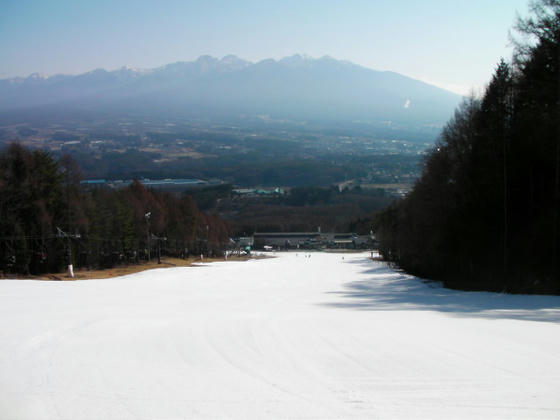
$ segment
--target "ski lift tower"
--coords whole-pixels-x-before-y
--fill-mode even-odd
[[[72,254],[71,239],[80,239],[81,235],[77,233],[75,234],[69,234],[63,231],[57,226],[57,237],[62,238],[60,239],[66,238],[67,242],[67,251],[68,267],[68,271],[67,273],[69,278],[74,278],[73,266],[72,261]]]

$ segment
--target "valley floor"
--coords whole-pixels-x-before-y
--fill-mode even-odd
[[[102,419],[263,418],[456,418],[560,418],[560,297],[511,295],[452,291],[393,270],[368,258],[370,252],[353,254],[319,253],[278,253],[276,258],[249,261],[245,263],[228,262],[146,271],[112,279],[78,282],[0,281],[0,419]]]

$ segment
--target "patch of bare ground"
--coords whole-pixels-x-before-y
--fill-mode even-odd
[[[87,280],[113,278],[148,270],[175,267],[188,267],[194,264],[229,261],[246,261],[252,259],[269,258],[261,255],[256,255],[246,256],[248,255],[236,256],[234,255],[227,258],[208,258],[192,257],[184,259],[167,257],[162,259],[159,265],[157,259],[150,262],[145,262],[137,264],[124,265],[106,269],[92,270],[81,269],[75,270],[73,278],[69,277],[66,272],[62,273],[53,273],[38,275],[7,274],[0,277],[0,279],[19,279],[53,281],[64,281]]]

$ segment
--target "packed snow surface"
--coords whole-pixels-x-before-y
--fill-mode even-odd
[[[560,418],[560,298],[452,291],[398,272],[368,258],[370,253],[353,254],[303,253],[276,254],[276,258],[239,262],[223,262],[196,267],[153,270],[115,279],[68,282],[0,280],[0,419],[171,419],[194,418],[428,418]]]

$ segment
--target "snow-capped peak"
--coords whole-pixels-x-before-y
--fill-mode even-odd
[[[50,76],[48,75],[35,72],[34,72],[27,77],[28,80],[45,80],[49,78]]]

